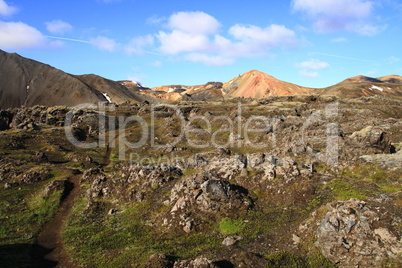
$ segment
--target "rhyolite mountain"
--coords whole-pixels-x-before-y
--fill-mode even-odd
[[[398,97],[402,97],[402,76],[392,75],[376,78],[367,77],[361,75],[349,78],[332,86],[320,89],[304,87],[283,81],[262,72],[255,70],[251,70],[232,79],[224,83],[211,82],[203,86],[190,86],[178,85],[153,88],[153,94],[156,94],[160,98],[172,100],[172,94],[176,94],[174,100],[191,100],[200,101],[219,100],[223,98],[239,97],[248,98],[263,98],[271,96],[283,96],[308,94],[331,95],[341,97],[352,97],[373,96],[377,95],[381,96]],[[209,88],[205,86],[213,83],[215,87]]]
[[[141,95],[116,82],[93,74],[87,75],[72,75],[50,66],[21,56],[14,53],[8,53],[0,50],[0,107],[5,108],[40,105],[52,106],[59,105],[73,106],[84,103],[94,103],[110,101],[114,103],[152,101],[153,99],[147,96]]]
[[[282,81],[262,72],[256,70],[252,70],[230,80],[223,85],[223,90],[224,94],[234,97],[259,98],[262,98],[270,96],[296,95],[309,93],[313,93],[314,89],[302,87],[297,85]]]
[[[211,101],[234,97],[253,98],[263,98],[271,96],[283,96],[309,94],[330,95],[341,97],[381,96],[402,97],[402,76],[392,75],[374,78],[360,75],[346,79],[339,83],[329,87],[320,89],[309,88],[282,81],[260,71],[252,70],[236,77],[225,83],[217,82],[209,82],[204,85],[189,86],[179,85],[162,86],[150,89],[131,81],[113,81],[93,74],[81,75],[72,75],[50,66],[33,60],[22,57],[14,53],[8,53],[0,50],[0,109],[15,107],[41,105],[51,106],[60,105],[73,106],[84,103],[112,102],[117,104],[127,102],[141,102],[145,100],[151,103],[166,101]]]

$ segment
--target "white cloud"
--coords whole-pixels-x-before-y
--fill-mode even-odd
[[[275,48],[282,48],[289,49],[297,47],[299,41],[296,36],[295,32],[281,25],[270,25],[264,28],[252,25],[246,25],[236,24],[229,29],[226,36],[222,34],[218,34],[221,25],[217,19],[203,12],[179,12],[170,17],[166,26],[171,31],[159,31],[155,38],[160,42],[159,51],[163,54],[181,56],[186,60],[203,63],[209,65],[217,65],[232,64],[237,58],[252,57],[265,55],[271,50]]]
[[[101,50],[109,51],[110,52],[114,52],[117,48],[118,47],[118,43],[114,40],[106,37],[100,36],[98,36],[98,37],[90,39],[90,43]]]
[[[154,43],[154,37],[151,35],[145,35],[147,36],[142,36],[131,39],[131,41],[126,45],[125,50],[128,54],[135,54],[140,55],[145,53],[144,47],[151,45]]]
[[[154,16],[149,17],[146,22],[147,24],[152,25],[158,25],[164,22],[165,20],[166,22],[166,17],[161,17],[156,15],[152,15]]]
[[[249,45],[252,50],[258,49],[259,50],[261,49],[266,50],[278,47],[291,48],[297,46],[298,42],[294,31],[288,29],[282,25],[278,25],[274,24],[263,28],[257,26],[251,25],[244,26],[244,25],[237,24],[229,29],[229,33],[237,39],[243,43]]]
[[[158,33],[157,37],[161,43],[160,52],[173,55],[183,52],[202,51],[209,47],[209,43],[208,36],[201,34],[193,34],[175,30],[169,33],[161,31]]]
[[[295,64],[296,67],[301,69],[299,72],[300,75],[304,77],[311,78],[315,78],[319,77],[319,75],[317,71],[322,70],[329,67],[329,63],[321,61],[317,59],[310,59],[310,60],[298,63]]]
[[[191,34],[212,34],[217,32],[220,28],[220,24],[217,19],[206,13],[197,11],[198,12],[179,12],[172,15],[170,17],[167,24],[167,27],[173,30],[177,30],[183,32]]]
[[[301,76],[309,78],[318,78],[319,76],[320,75],[316,72],[304,70],[300,70],[299,73]]]
[[[190,53],[185,56],[186,59],[193,62],[199,62],[203,63],[207,65],[218,66],[226,65],[230,64],[234,62],[234,59],[230,58],[220,55],[210,55],[202,53]]]
[[[318,32],[327,33],[329,32],[343,30],[358,33],[364,35],[373,35],[382,29],[379,27],[372,25],[370,21],[372,20],[374,9],[374,2],[365,0],[319,0],[321,1],[313,0],[293,0],[291,4],[293,12],[299,12],[304,14],[313,21],[313,28]]]
[[[73,27],[68,23],[61,20],[52,20],[54,21],[47,22],[45,23],[47,29],[50,33],[60,35],[64,35],[64,34],[72,31]]]
[[[19,10],[16,7],[10,6],[3,0],[0,0],[0,15],[5,16],[10,16],[16,13]]]
[[[362,18],[366,18],[371,14],[373,7],[374,3],[370,1],[360,0],[322,0],[318,1],[314,0],[292,0],[292,7],[294,11],[300,11],[305,12],[312,17],[317,16],[325,15],[331,17],[342,16],[340,17]]]
[[[329,67],[329,64],[326,62],[321,61],[317,59],[310,59],[310,60],[299,63],[296,64],[296,67],[301,68],[307,70],[321,70],[326,68]]]
[[[33,47],[38,46],[44,43],[45,37],[36,29],[28,25],[21,22],[6,22],[0,21],[0,47],[5,49],[24,48]]]

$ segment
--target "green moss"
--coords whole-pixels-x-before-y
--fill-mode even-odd
[[[144,267],[149,257],[153,254],[158,253],[162,253],[180,258],[194,258],[208,252],[218,252],[222,249],[221,240],[217,234],[212,231],[207,233],[195,232],[188,234],[173,232],[167,232],[167,230],[158,226],[148,226],[150,214],[156,214],[155,210],[160,211],[167,208],[161,206],[160,208],[152,206],[147,202],[138,203],[133,205],[127,204],[119,208],[123,211],[113,215],[97,215],[81,211],[85,207],[85,203],[82,198],[73,209],[73,214],[69,221],[63,233],[63,237],[67,248],[71,255],[77,262],[89,267],[126,267],[131,264],[137,267]]]
[[[219,229],[222,234],[227,235],[231,235],[236,234],[243,230],[245,227],[246,226],[244,222],[240,220],[233,219],[226,217],[222,219],[219,224]]]
[[[363,200],[368,198],[368,196],[365,190],[354,184],[353,185],[353,181],[345,181],[340,179],[336,179],[332,181],[328,184],[332,187],[333,191],[336,200],[344,200],[342,201],[348,200],[352,198],[355,198]]]
[[[265,257],[268,259],[269,263],[268,267],[276,268],[276,267],[280,268],[281,267],[295,268],[308,267],[306,262],[304,259],[297,255],[293,253],[286,251],[278,251],[280,252],[273,253]]]

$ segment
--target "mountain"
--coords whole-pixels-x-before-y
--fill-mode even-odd
[[[182,100],[189,101],[202,101],[219,100],[223,98],[239,97],[250,98],[262,98],[272,96],[309,94],[332,95],[342,97],[356,97],[380,95],[383,96],[402,97],[402,76],[392,75],[376,78],[360,75],[348,78],[332,86],[326,88],[318,89],[309,88],[282,81],[260,71],[252,70],[234,78],[229,81],[224,83],[214,82],[210,82],[204,85],[191,86],[173,85],[157,87],[147,90],[142,90],[139,93],[173,101],[178,101]]]
[[[377,95],[382,96],[395,97],[402,98],[402,77],[394,75],[387,76],[376,78],[374,78],[360,75],[346,79],[339,83],[329,87],[317,90],[317,93],[324,95],[333,95],[341,97],[352,97],[373,96]]]
[[[348,78],[343,81],[337,84],[357,83],[363,83],[367,82],[374,83],[380,83],[384,82],[376,78],[373,78],[361,75],[357,75],[359,76],[353,76],[355,77]]]
[[[251,70],[224,83],[216,82],[210,82],[204,85],[191,86],[173,85],[153,88],[154,91],[158,92],[158,97],[166,99],[171,99],[170,94],[175,94],[177,101],[181,96],[181,99],[186,100],[204,101],[221,99],[223,97],[234,97],[257,98],[262,98],[275,95],[292,95],[313,93],[314,89],[303,87],[279,80],[265,73],[255,70]]]
[[[26,58],[14,53],[8,53],[0,50],[0,108],[7,108],[25,106],[44,105],[49,106],[62,105],[73,106],[84,103],[93,103],[111,101],[117,103],[128,102],[140,102],[148,98],[130,90],[116,82],[94,75],[85,75],[77,76],[69,74],[48,65]]]
[[[396,97],[402,97],[402,76],[392,75],[375,78],[360,75],[346,79],[339,83],[323,89],[313,89],[282,81],[260,71],[252,70],[236,77],[225,83],[217,82],[209,82],[204,85],[189,86],[179,85],[172,85],[153,88],[147,88],[138,83],[126,80],[120,81],[113,81],[93,74],[81,75],[72,75],[45,64],[0,50],[0,109],[24,106],[44,105],[49,106],[62,105],[73,106],[83,103],[112,102],[118,104],[126,102],[141,102],[146,100],[150,103],[158,103],[166,101],[210,101],[233,97],[260,98],[271,96],[308,94],[333,95],[341,97],[357,97],[378,95]]]
[[[377,79],[387,83],[402,84],[402,76],[393,75],[390,75],[386,76],[380,77]]]
[[[293,84],[279,80],[269,75],[262,72],[256,70],[252,70],[232,79],[228,82],[224,83],[223,88],[224,95],[228,95],[234,97],[258,98],[262,98],[275,95],[291,95],[311,93],[315,90],[303,87]]]

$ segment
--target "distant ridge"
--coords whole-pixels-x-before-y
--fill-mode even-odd
[[[380,80],[379,79],[365,76],[361,75],[357,75],[359,76],[353,76],[355,77],[348,78],[343,81],[337,84],[348,83],[357,83],[368,82],[376,83],[380,83],[384,82]]]
[[[271,96],[284,96],[306,94],[331,95],[342,97],[385,96],[402,98],[402,76],[392,75],[375,78],[360,75],[348,78],[330,87],[319,89],[307,88],[280,80],[258,70],[252,70],[238,76],[225,83],[217,82],[209,82],[203,85],[187,86],[179,85],[162,86],[150,89],[135,82],[126,80],[118,81],[113,81],[94,74],[78,75],[72,75],[45,64],[26,58],[14,53],[8,53],[0,50],[0,109],[25,106],[27,107],[37,105],[54,106],[59,105],[74,106],[85,103],[112,102],[118,104],[126,102],[143,102],[156,103],[176,101],[208,101],[221,100],[225,98],[241,97],[246,98],[263,98]]]
[[[257,70],[251,70],[232,79],[224,83],[212,82],[205,85],[189,86],[177,85],[154,87],[152,94],[156,95],[160,98],[176,101],[185,100],[205,101],[212,100],[220,100],[223,98],[240,97],[247,98],[263,98],[271,96],[284,96],[306,94],[331,95],[342,97],[352,97],[373,96],[377,95],[381,96],[402,97],[402,76],[392,75],[375,78],[360,75],[348,78],[332,86],[326,88],[318,89],[304,87],[283,81]],[[144,92],[139,93],[150,94]]]
[[[402,76],[394,75],[390,75],[386,76],[380,77],[378,79],[382,81],[387,83],[402,84]]]
[[[0,50],[0,109],[16,107],[40,105],[53,106],[60,105],[73,106],[84,103],[113,102],[118,103],[127,102],[140,102],[146,99],[151,99],[130,90],[116,82],[94,75],[85,75],[79,76],[71,75],[48,65],[26,58],[14,53],[8,53]]]
[[[351,97],[374,96],[376,95],[381,96],[395,97],[402,98],[402,77],[394,75],[386,76],[375,78],[360,75],[346,79],[339,83],[329,87],[317,90],[318,93],[325,95],[333,95],[341,97]]]

